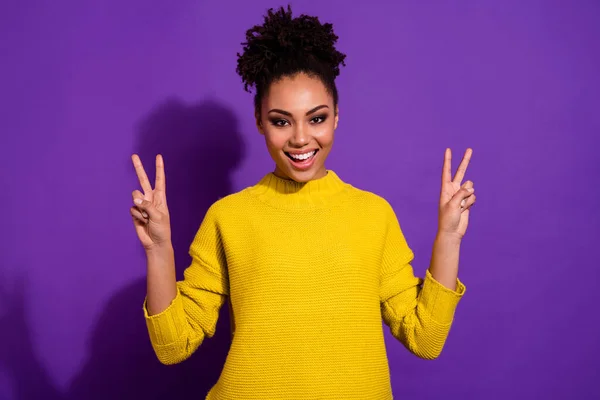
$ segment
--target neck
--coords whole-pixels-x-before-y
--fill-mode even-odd
[[[280,168],[276,164],[273,174],[277,177],[285,180],[289,180],[301,183],[304,183],[311,180],[321,179],[327,175],[327,170],[324,165],[316,172],[313,176],[306,180],[301,179],[296,179],[288,174],[287,174]]]

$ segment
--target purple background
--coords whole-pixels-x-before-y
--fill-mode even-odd
[[[478,198],[461,251],[460,276],[468,287],[442,356],[433,362],[416,359],[386,332],[394,394],[397,399],[591,399],[600,396],[599,378],[598,245],[600,222],[598,181],[600,117],[600,3],[593,1],[514,1],[400,2],[294,1],[294,11],[318,15],[333,23],[348,64],[339,79],[340,125],[328,166],[353,185],[381,194],[392,203],[415,255],[414,268],[422,276],[427,267],[437,226],[437,206],[444,147],[454,150],[453,172],[467,146],[475,150],[466,178],[474,181]],[[153,156],[164,153],[179,275],[188,262],[187,248],[208,206],[219,197],[253,184],[273,166],[253,122],[252,95],[245,93],[234,69],[246,28],[261,22],[266,8],[281,4],[268,1],[194,1],[160,2],[4,1],[0,7],[0,160],[2,225],[0,277],[0,399],[107,399],[202,398],[220,374],[230,340],[226,309],[216,332],[188,362],[172,367],[160,366],[152,352],[140,309],[145,291],[145,260],[130,219],[131,192],[138,187],[129,156],[137,151],[154,175]]]

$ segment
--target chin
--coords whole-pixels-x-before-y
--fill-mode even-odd
[[[295,169],[289,165],[286,165],[285,168],[278,167],[279,171],[284,174],[287,178],[295,181],[301,183],[305,183],[312,180],[317,179],[321,176],[320,172],[324,172],[324,167],[315,165],[311,168],[307,170],[301,171]],[[285,159],[284,162],[288,162]]]
[[[316,173],[316,171],[312,171],[308,170],[310,171],[291,171],[289,177],[295,181],[300,183],[304,183],[315,179]]]

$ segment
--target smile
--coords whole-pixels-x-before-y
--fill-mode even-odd
[[[291,161],[292,166],[296,167],[298,169],[307,169],[311,167],[315,158],[315,157],[318,152],[318,148],[304,153],[292,153],[284,152]]]
[[[304,161],[309,159],[313,157],[317,152],[317,150],[312,150],[314,151],[305,152],[307,153],[297,154],[285,153],[288,157],[294,161]]]

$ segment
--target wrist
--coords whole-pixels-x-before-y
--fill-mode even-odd
[[[159,244],[156,244],[151,247],[145,249],[146,254],[147,258],[152,259],[165,259],[173,256],[174,250],[171,241]]]
[[[455,233],[442,232],[438,231],[435,238],[435,242],[437,243],[449,245],[459,246],[460,245],[462,241],[462,237],[459,235]]]

